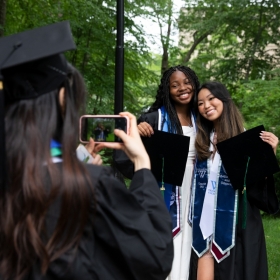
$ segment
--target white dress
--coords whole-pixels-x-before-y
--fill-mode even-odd
[[[186,166],[185,172],[182,185],[180,189],[181,205],[182,205],[181,212],[181,218],[182,216],[181,225],[181,232],[175,236],[173,240],[174,248],[174,257],[171,272],[167,278],[167,280],[188,280],[189,272],[189,266],[191,250],[192,238],[192,229],[188,222],[189,205],[192,180],[193,172],[195,157],[195,149],[194,145],[195,141],[195,127],[183,126],[183,134],[190,137],[189,151]]]

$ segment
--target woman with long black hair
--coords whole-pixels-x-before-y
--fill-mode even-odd
[[[121,113],[130,119],[130,135],[116,129],[115,134],[123,140],[123,144],[115,144],[114,148],[123,149],[134,163],[135,173],[129,189],[116,179],[107,168],[94,165],[86,165],[78,160],[75,153],[78,140],[78,123],[81,110],[84,104],[85,90],[83,79],[76,69],[67,62],[62,52],[72,48],[73,42],[68,22],[56,24],[1,39],[0,46],[7,48],[0,51],[5,100],[5,114],[6,172],[0,195],[0,237],[0,279],[107,279],[165,279],[171,268],[173,253],[171,222],[156,182],[150,171],[150,162],[137,130],[135,117],[128,113]],[[18,50],[11,47],[20,40]],[[34,41],[39,44],[34,47]]]

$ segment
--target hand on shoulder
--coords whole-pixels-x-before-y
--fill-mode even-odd
[[[146,137],[150,137],[153,133],[154,135],[154,133],[153,129],[149,123],[145,122],[140,122],[142,123],[139,123],[137,127],[138,129],[138,131],[140,135]]]

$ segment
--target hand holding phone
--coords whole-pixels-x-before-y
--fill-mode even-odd
[[[88,143],[90,138],[93,138],[96,143],[109,142],[122,142],[122,140],[114,134],[114,130],[117,129],[123,130],[126,133],[128,133],[129,125],[129,118],[125,116],[115,115],[83,115],[80,119],[80,141],[83,143]]]
[[[76,150],[76,154],[79,160],[85,163],[92,163],[94,159],[92,156],[82,144],[79,144],[78,148]]]
[[[122,130],[116,130],[115,132],[116,136],[123,140],[123,144],[114,142],[116,143],[103,142],[96,146],[95,152],[97,152],[104,148],[118,149],[122,149],[127,155],[134,164],[134,170],[136,171],[140,169],[145,168],[149,169],[151,168],[150,164],[150,160],[139,134],[136,121],[136,117],[130,113],[126,112],[122,112],[124,113],[120,113],[120,116],[129,118],[129,124],[130,124],[128,133],[126,133]]]
[[[93,164],[98,165],[102,165],[103,162],[101,156],[98,154],[97,154],[94,152],[95,144],[92,138],[90,141],[85,147],[83,144],[79,144],[78,148],[76,149],[76,153],[79,160],[83,161],[85,163]]]

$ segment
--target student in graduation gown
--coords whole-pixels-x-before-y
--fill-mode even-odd
[[[263,280],[268,279],[268,273],[265,240],[260,212],[252,196],[248,191],[246,203],[243,203],[244,196],[242,189],[237,190],[233,188],[223,165],[219,154],[216,149],[216,144],[244,132],[242,116],[233,102],[225,86],[217,82],[208,82],[202,85],[195,100],[195,104],[200,112],[197,118],[197,135],[195,145],[197,151],[198,159],[196,163],[193,190],[192,218],[193,236],[190,275],[190,280],[254,280],[258,279]],[[208,182],[211,178],[212,171],[216,182],[214,190],[217,190],[212,206],[212,211],[204,212],[206,187]],[[263,190],[269,189],[270,194],[267,199],[276,199],[273,177],[261,178],[254,188],[259,188]],[[260,136],[263,141],[269,143],[275,153],[278,143],[278,138],[270,132],[262,132]],[[272,212],[277,211],[279,207],[278,200]],[[247,218],[242,214],[246,206]],[[211,205],[209,196],[207,202]],[[223,252],[218,249],[223,247]]]
[[[115,134],[123,140],[123,144],[117,143],[109,143],[99,147],[96,152],[105,147],[123,149],[134,164],[135,172],[129,189],[115,178],[108,168],[80,162],[74,153],[78,139],[78,126],[80,110],[83,106],[85,94],[84,81],[76,69],[67,62],[62,52],[74,48],[70,27],[67,21],[0,39],[0,53],[5,99],[5,136],[6,152],[6,175],[1,185],[0,208],[1,213],[0,224],[1,243],[0,248],[0,279],[53,279],[84,279],[121,280],[165,279],[171,270],[173,251],[171,220],[153,175],[150,170],[150,162],[137,130],[136,118],[128,112],[120,114],[129,117],[130,125],[129,135],[116,129]],[[22,47],[15,51],[9,47],[22,40]],[[34,41],[39,44],[35,50],[32,46]],[[5,165],[1,162],[1,168]]]
[[[195,160],[195,152],[194,143],[196,130],[195,129],[195,114],[193,108],[193,98],[199,87],[199,81],[194,71],[188,67],[179,65],[170,68],[164,73],[157,91],[156,99],[147,113],[142,115],[138,120],[138,129],[141,136],[148,137],[152,135],[154,130],[159,130],[189,136],[190,138],[189,151],[182,186],[172,186],[172,190],[164,193],[166,204],[171,216],[173,223],[174,258],[171,272],[167,279],[172,280],[184,280],[188,279],[192,235],[191,228],[188,222],[188,218],[190,195],[191,185],[193,173],[193,168]],[[170,143],[170,149],[172,149],[172,145],[176,145],[176,143]],[[165,185],[165,190],[169,187]],[[174,158],[174,164],[177,158]]]

